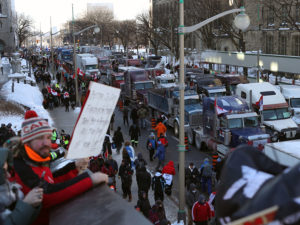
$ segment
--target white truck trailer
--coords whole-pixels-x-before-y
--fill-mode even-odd
[[[100,73],[98,67],[98,59],[93,54],[89,54],[88,53],[84,54],[77,54],[76,57],[76,71],[78,68],[85,74],[85,78],[90,79],[100,78]]]
[[[291,167],[295,165],[300,162],[300,140],[289,140],[291,141],[286,141],[266,144],[263,151],[266,155],[275,161],[285,166]]]

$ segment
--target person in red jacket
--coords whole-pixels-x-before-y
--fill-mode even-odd
[[[206,202],[205,197],[203,194],[200,194],[199,199],[197,202],[195,202],[192,208],[192,218],[195,224],[196,225],[208,225],[208,222],[211,217],[211,213],[209,204]]]
[[[162,172],[162,176],[163,176],[166,182],[165,188],[165,192],[167,195],[171,195],[172,191],[173,181],[173,175],[175,175],[175,172],[174,163],[171,159],[163,168]]]
[[[13,148],[14,156],[14,166],[16,182],[20,184],[25,195],[34,188],[38,186],[44,188],[43,196],[42,209],[40,214],[33,224],[43,225],[45,224],[49,224],[49,209],[54,206],[74,197],[88,190],[97,184],[108,181],[107,175],[99,172],[90,175],[86,172],[84,172],[79,175],[77,168],[81,167],[82,162],[78,161],[74,163],[69,163],[64,167],[52,173],[49,167],[49,163],[51,159],[50,155],[52,130],[47,121],[39,117],[38,116],[35,111],[30,110],[25,113],[25,119],[22,124],[21,137],[20,143]]]

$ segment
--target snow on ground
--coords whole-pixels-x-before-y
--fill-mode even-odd
[[[19,115],[13,115],[0,113],[0,124],[6,124],[6,125],[11,122],[13,130],[16,132],[17,132],[21,129],[21,125],[23,121],[24,121],[23,116]]]
[[[22,82],[18,83],[14,81],[14,92],[12,92],[12,81],[10,80],[2,86],[2,94],[3,96],[7,101],[14,102],[24,105],[30,108],[31,109],[36,111],[39,116],[48,120],[51,126],[53,124],[53,120],[50,116],[48,112],[42,107],[43,98],[42,94],[39,89],[38,86],[32,86],[29,84],[25,84]],[[13,124],[13,126],[20,126],[20,121],[23,121],[23,116],[12,116],[12,117],[5,115],[6,118],[3,118],[3,115],[0,115],[0,121],[9,117],[11,118],[9,122]]]

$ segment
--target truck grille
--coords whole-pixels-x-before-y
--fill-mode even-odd
[[[201,114],[192,114],[191,116],[190,114],[190,118],[189,122],[190,126],[200,126],[202,123],[202,118]]]

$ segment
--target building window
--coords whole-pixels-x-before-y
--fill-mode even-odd
[[[2,4],[0,2],[0,14],[2,14]]]
[[[287,43],[287,36],[285,35],[281,35],[283,34],[279,35],[279,46],[278,53],[281,55],[286,55]]]
[[[295,16],[296,22],[300,22],[300,3],[297,3],[296,6],[295,14],[297,14]]]
[[[281,5],[281,26],[283,26],[287,25],[288,11],[287,5]]]
[[[293,39],[293,55],[298,56],[300,56],[300,36],[294,36]]]
[[[268,26],[272,25],[270,26],[274,26],[274,6],[270,6],[268,9],[267,18],[267,20]]]
[[[266,53],[268,54],[272,54],[273,52],[273,41],[274,43],[273,38],[273,36],[266,36]]]

